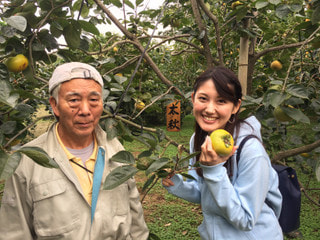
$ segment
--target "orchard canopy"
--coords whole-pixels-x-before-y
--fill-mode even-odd
[[[195,77],[209,66],[224,65],[237,73],[243,86],[244,99],[241,113],[243,117],[253,114],[262,122],[264,142],[272,160],[284,164],[288,161],[304,162],[312,166],[319,180],[320,176],[319,158],[320,149],[320,0],[259,0],[237,1],[193,0],[172,0],[158,1],[157,8],[149,8],[150,0],[3,0],[1,4],[0,37],[1,50],[0,59],[0,178],[4,179],[12,173],[19,162],[22,154],[26,154],[39,163],[48,167],[55,167],[54,162],[41,149],[20,147],[31,138],[32,128],[43,118],[52,118],[52,114],[37,119],[36,114],[41,105],[49,109],[47,83],[55,67],[63,62],[78,61],[87,63],[97,68],[105,81],[104,97],[105,103],[101,124],[108,133],[109,138],[117,137],[122,141],[138,140],[146,144],[146,150],[137,157],[126,151],[121,152],[112,159],[127,163],[126,167],[117,172],[123,182],[138,171],[144,171],[150,177],[146,186],[154,180],[167,174],[166,169],[183,167],[190,156],[185,156],[187,148],[169,138],[163,130],[153,127],[165,124],[165,106],[174,100],[181,101],[182,116],[192,113],[190,95]],[[171,144],[177,147],[177,159],[164,158],[161,151]],[[20,53],[28,59],[21,58],[11,59]],[[137,108],[137,102],[143,102],[143,107]]]

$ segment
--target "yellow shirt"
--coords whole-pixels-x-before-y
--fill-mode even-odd
[[[83,191],[85,197],[88,202],[91,206],[92,194],[93,174],[87,171],[71,161],[72,160],[84,167],[85,167],[92,172],[94,172],[94,168],[96,159],[97,151],[97,143],[95,138],[94,141],[94,149],[89,159],[86,160],[85,163],[86,166],[84,166],[82,160],[69,152],[62,142],[58,133],[58,123],[56,126],[56,134],[59,142],[66,154],[73,169],[77,176]]]

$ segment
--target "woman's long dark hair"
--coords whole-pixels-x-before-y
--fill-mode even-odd
[[[217,66],[208,69],[199,76],[197,77],[193,87],[194,95],[202,84],[208,80],[212,80],[218,93],[223,99],[228,100],[234,103],[234,105],[239,105],[239,99],[242,99],[242,90],[240,82],[237,76],[230,70],[226,68],[221,66]],[[201,151],[201,147],[206,137],[209,133],[202,130],[197,122],[195,124],[194,151]],[[234,136],[235,129],[239,130],[239,126],[242,121],[238,117],[239,110],[236,114],[231,115],[230,119],[226,124],[225,128],[228,132]],[[229,176],[232,172],[232,165],[230,159],[225,163]],[[201,168],[197,168],[197,172],[199,176],[203,176]],[[196,160],[199,161],[200,155],[197,155]],[[236,137],[239,133],[235,133]]]

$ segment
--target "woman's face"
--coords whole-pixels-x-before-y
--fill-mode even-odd
[[[195,93],[192,94],[193,109],[193,113],[197,122],[203,131],[209,132],[209,133],[217,129],[223,129],[226,125],[232,114],[235,114],[238,110],[242,101],[240,99],[237,105],[232,102],[221,97],[218,93],[215,86],[213,81],[210,79],[201,84]]]

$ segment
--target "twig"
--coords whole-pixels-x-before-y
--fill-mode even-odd
[[[170,146],[171,142],[172,141],[168,141],[166,145],[164,147],[162,152],[159,156],[160,159],[164,154],[169,146]]]
[[[287,84],[288,78],[289,80],[289,75],[291,71],[293,64],[294,59],[297,53],[299,53],[299,52],[305,45],[311,41],[312,41],[314,35],[320,30],[320,25],[307,39],[303,42],[299,49],[297,49],[297,50],[291,57],[291,59],[289,67],[287,71],[287,74],[284,80],[284,83],[282,88],[282,92],[284,91]]]
[[[157,177],[153,183],[147,190],[143,196],[141,200],[141,202],[143,202],[146,196],[149,192],[155,185],[158,181],[159,179],[159,177]]]
[[[115,118],[115,119],[139,129],[140,130],[149,131],[147,132],[157,133],[157,129],[146,127],[144,127],[129,120],[122,117],[118,115],[113,116],[113,114],[106,110],[104,110],[104,111],[106,115],[102,116],[101,119],[110,118]],[[165,137],[166,140],[171,142],[171,144],[177,147],[179,146],[179,144],[168,136],[166,134]],[[184,152],[189,153],[189,149],[185,148],[187,147],[182,146],[181,148]]]
[[[46,116],[39,117],[34,121],[23,129],[21,130],[14,136],[5,144],[4,148],[6,148],[19,136],[27,130],[36,124],[39,120],[47,118],[51,118],[54,116],[52,115],[44,115]]]
[[[162,98],[162,97],[166,95],[170,92],[173,87],[172,85],[165,93],[159,96],[155,99],[149,104],[140,111],[132,120],[134,120],[139,116],[141,115],[143,111],[152,105],[157,101]]]
[[[310,201],[315,205],[319,207],[320,207],[320,204],[315,201],[307,194],[306,190],[302,187],[300,188],[301,190],[309,201]],[[300,182],[299,183],[301,186]]]

